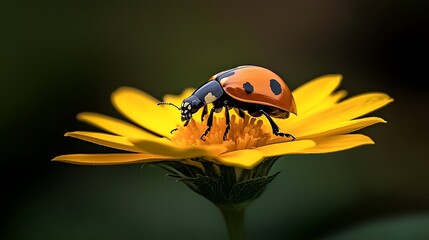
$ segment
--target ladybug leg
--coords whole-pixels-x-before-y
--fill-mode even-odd
[[[201,139],[202,140],[204,141],[204,137],[209,133],[213,124],[213,117],[215,110],[216,112],[216,107],[213,107],[211,110],[207,121],[207,125],[208,127],[204,133],[202,134]]]
[[[184,125],[185,128],[188,124],[189,124],[190,120],[190,119],[186,121]],[[173,132],[178,130],[178,128],[175,128],[171,130],[170,133],[173,134]]]
[[[270,123],[274,135],[284,137],[292,138],[292,142],[293,141],[297,139],[292,135],[287,133],[282,133],[277,125],[271,117],[265,111],[261,109],[262,110],[259,110],[260,113],[266,116],[266,117]]]
[[[192,119],[189,119],[185,122],[184,127],[186,127],[188,125],[191,120]]]
[[[238,113],[240,117],[244,119],[245,115],[244,111],[243,111],[240,109],[238,109]]]
[[[227,100],[224,101],[225,115],[226,123],[226,127],[223,137],[224,142],[226,139],[227,141],[227,133],[229,132],[230,128],[230,118],[228,104]]]
[[[203,110],[201,117],[201,122],[205,121],[204,120],[204,116],[207,115],[208,111],[208,109],[207,105],[204,105]]]

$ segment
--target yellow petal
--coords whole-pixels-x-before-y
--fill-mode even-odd
[[[252,149],[245,149],[241,150],[229,152],[222,154],[217,158],[220,163],[224,165],[229,166],[237,167],[247,169],[251,169],[263,161],[264,157],[262,153],[260,151]]]
[[[152,138],[158,138],[158,137],[134,125],[124,121],[104,115],[96,113],[86,112],[78,114],[77,118],[81,121],[91,124],[109,132],[119,135],[131,138],[145,138],[143,139]]]
[[[368,93],[353,97],[344,101],[339,103],[331,108],[318,114],[315,114],[301,121],[297,122],[294,127],[301,131],[305,131],[329,124],[350,120],[361,116],[371,112],[384,106],[393,101],[394,100],[384,93]]]
[[[342,90],[332,94],[326,98],[316,106],[309,110],[297,116],[292,114],[288,119],[275,119],[276,122],[280,128],[280,129],[293,135],[298,134],[299,127],[300,122],[305,122],[307,118],[310,118],[315,115],[321,112],[325,111],[335,105],[336,103],[347,95],[347,91]]]
[[[126,87],[121,87],[112,94],[112,100],[113,104],[117,109],[121,113],[128,118],[143,127],[160,135],[168,137],[171,136],[170,131],[175,128],[180,118],[180,112],[176,115],[172,115],[170,111],[165,108],[168,106],[159,106],[156,104],[160,101],[145,93],[134,88]]]
[[[226,146],[219,144],[206,145],[198,146],[186,146],[178,145],[173,143],[167,139],[155,139],[149,140],[131,139],[130,141],[136,146],[143,151],[146,152],[159,155],[168,156],[179,158],[190,158],[206,156],[215,156],[227,150]]]
[[[333,108],[323,114],[328,116],[332,116],[337,121],[339,119],[344,120],[348,120],[356,118],[371,112],[380,108],[384,106],[393,101],[391,97],[386,94],[382,93],[365,93],[367,94],[362,94],[348,99],[338,104]]]
[[[292,141],[273,144],[267,145],[260,147],[256,148],[256,150],[258,150],[263,153],[264,157],[268,157],[285,155],[289,154],[298,153],[304,149],[306,149],[314,146],[315,144],[313,141],[309,140],[299,140],[295,141]]]
[[[104,133],[92,132],[80,131],[77,131],[73,132],[69,132],[64,135],[66,136],[76,138],[94,143],[104,146],[117,149],[134,152],[141,152],[141,150],[136,147],[130,142],[129,142],[127,138],[120,136],[113,135]]]
[[[55,157],[52,161],[59,161],[68,163],[88,165],[103,165],[124,164],[138,163],[153,162],[162,161],[171,159],[164,156],[159,156],[151,154],[145,153],[113,153],[109,154],[75,154],[63,155]]]
[[[333,106],[337,103],[342,99],[347,96],[347,91],[343,90],[339,90],[339,91],[333,93],[327,97],[315,107],[308,111],[310,113],[319,112],[331,107],[332,106]]]
[[[330,75],[324,75],[306,83],[293,91],[293,95],[297,106],[298,115],[302,114],[308,111],[317,106],[326,98],[338,87],[341,82],[342,76],[338,74],[332,74]]]
[[[310,154],[327,153],[340,151],[345,150],[359,146],[364,145],[370,144],[374,144],[371,138],[367,136],[359,134],[347,134],[345,135],[339,135],[315,139],[316,144],[314,147],[302,150],[300,153],[305,154]]]
[[[309,130],[305,132],[299,132],[295,137],[302,139],[311,139],[328,136],[336,135],[340,135],[348,133],[353,132],[366,127],[378,123],[385,123],[386,121],[381,118],[375,117],[368,117],[365,118],[336,123],[321,127],[314,128]]]

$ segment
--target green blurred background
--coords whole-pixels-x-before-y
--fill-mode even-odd
[[[0,52],[1,106],[2,190],[1,239],[225,239],[227,235],[221,215],[212,204],[172,179],[164,177],[165,172],[155,167],[142,168],[138,165],[110,166],[79,166],[49,161],[53,156],[69,153],[112,152],[111,150],[62,136],[67,131],[96,129],[76,121],[75,114],[84,111],[94,111],[122,118],[110,104],[110,94],[117,88],[125,85],[139,88],[159,98],[168,93],[178,93],[186,87],[197,87],[216,72],[243,64],[253,64],[267,67],[281,75],[292,89],[320,75],[340,72],[345,78],[341,88],[348,90],[350,95],[373,91],[387,92],[396,101],[371,115],[384,117],[389,123],[362,130],[376,141],[376,145],[326,155],[288,156],[280,159],[272,170],[282,172],[268,188],[265,194],[248,208],[246,221],[249,239],[429,239],[429,160],[427,156],[427,72],[429,10],[427,1],[349,1],[338,0],[316,1],[234,1],[221,3],[212,1],[92,1],[0,1]]]

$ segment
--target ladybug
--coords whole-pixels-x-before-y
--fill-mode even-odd
[[[204,140],[205,136],[209,133],[213,124],[213,116],[215,112],[219,113],[224,107],[225,111],[226,127],[223,137],[225,141],[227,138],[227,134],[230,128],[230,118],[228,110],[233,108],[238,111],[239,116],[244,118],[246,110],[250,116],[257,117],[264,115],[268,120],[272,128],[273,135],[287,137],[295,141],[295,137],[287,133],[282,133],[271,117],[285,119],[289,117],[290,113],[297,114],[296,105],[292,94],[290,90],[283,80],[275,73],[263,67],[250,65],[245,65],[223,71],[213,76],[204,84],[195,90],[190,97],[183,100],[180,108],[171,103],[162,102],[157,105],[166,104],[174,106],[181,111],[181,121],[185,121],[186,127],[192,118],[192,114],[196,113],[201,108],[203,108],[201,119],[203,122],[204,116],[208,113],[207,104],[212,103],[213,105],[210,111],[207,121],[207,130],[202,134],[201,139]]]

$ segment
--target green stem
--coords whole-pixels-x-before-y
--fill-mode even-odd
[[[232,240],[244,240],[245,238],[244,218],[245,212],[245,208],[234,208],[220,207],[220,209],[224,218],[228,231],[229,239]]]

